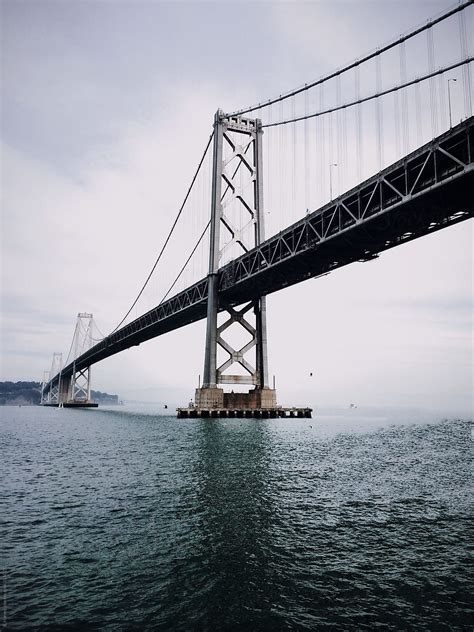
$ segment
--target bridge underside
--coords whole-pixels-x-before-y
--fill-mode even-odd
[[[350,229],[338,231],[333,237],[306,249],[287,260],[283,259],[264,272],[244,278],[233,286],[221,290],[222,297],[231,304],[238,304],[264,294],[269,294],[308,279],[326,274],[335,269],[357,261],[370,261],[386,250],[468,219],[474,215],[474,171],[470,170],[462,177],[451,181],[420,196],[405,201],[392,212],[380,212],[368,221],[354,222]],[[297,231],[290,237],[290,241],[298,239],[301,233],[309,232],[306,226],[302,231]]]
[[[474,215],[474,174],[473,165],[474,143],[474,121],[472,117],[315,212],[308,214],[301,220],[219,270],[219,309],[241,304],[310,278],[316,277],[353,262],[370,260],[385,250],[468,219]],[[207,295],[207,278],[199,282],[109,336],[75,360],[76,370],[88,366],[128,348],[206,317]],[[69,365],[62,370],[62,377],[72,374],[73,366]],[[57,376],[50,381],[50,386],[59,381]]]

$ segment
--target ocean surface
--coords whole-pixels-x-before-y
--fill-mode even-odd
[[[472,562],[469,558],[472,510],[469,484],[473,442],[470,421],[411,413],[374,415],[355,409],[298,420],[178,420],[151,406],[127,406],[96,410],[74,410],[33,407],[0,408],[1,517],[0,538],[0,630],[168,630],[172,631],[395,630],[473,630]]]

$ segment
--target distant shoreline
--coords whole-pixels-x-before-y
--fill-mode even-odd
[[[41,383],[33,381],[21,381],[17,382],[5,381],[0,383],[0,406],[29,406],[40,405],[41,399]],[[91,390],[91,396],[92,400],[103,405],[115,405],[119,406],[123,404],[118,395],[105,393],[100,391]]]

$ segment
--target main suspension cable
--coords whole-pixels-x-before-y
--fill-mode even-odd
[[[421,82],[430,78],[444,73],[456,68],[471,63],[474,59],[472,56],[461,61],[435,71],[407,82],[359,99],[347,103],[314,113],[294,118],[272,123],[263,124],[262,128],[274,127],[317,117],[344,109],[372,100]]]
[[[453,15],[463,10],[467,7],[473,4],[474,0],[467,0],[449,10],[438,17],[429,20],[424,24],[393,41],[373,51],[362,58],[356,60],[340,69],[313,82],[286,93],[280,94],[279,96],[246,108],[240,109],[225,116],[235,116],[245,114],[266,107],[294,96],[326,82],[376,57],[441,22]]]
[[[196,171],[177,215],[161,250],[151,270],[137,296],[129,309],[125,315],[111,333],[112,334],[119,329],[131,312],[137,303],[146,287],[163,254],[164,251],[172,235],[190,194],[198,175],[212,140],[214,134],[214,130],[210,136]]]
[[[94,325],[97,330],[98,334],[103,337],[102,338],[96,339],[93,340],[99,340],[97,341],[103,340],[106,336],[98,326],[95,320],[93,320]]]
[[[70,346],[66,359],[64,366],[67,366],[69,361],[70,356],[75,339],[78,327],[78,322],[76,322],[74,333],[72,338]]]
[[[211,223],[211,218],[207,224],[198,240],[183,266],[177,276],[168,290],[161,300],[157,307],[161,306],[168,296],[173,288],[176,284],[184,271],[187,265],[196,251],[202,240],[205,234]]]

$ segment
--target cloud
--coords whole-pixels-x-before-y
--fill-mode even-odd
[[[5,318],[2,327],[10,343],[6,349],[5,368],[8,372],[8,353],[14,348],[36,348],[49,346],[50,350],[67,349],[78,311],[93,311],[101,330],[111,330],[130,305],[164,241],[178,210],[209,135],[212,106],[217,99],[209,85],[203,97],[188,101],[180,99],[181,106],[159,116],[145,124],[130,124],[113,143],[108,144],[106,153],[98,152],[83,163],[75,178],[49,164],[35,159],[7,145],[3,145],[3,281]],[[170,243],[169,253],[149,289],[132,314],[136,316],[158,303],[181,265],[183,253],[188,252],[190,238],[181,232],[180,236]],[[175,134],[181,122],[195,117],[202,122],[184,136]],[[23,365],[22,371],[38,371],[37,361],[30,367]],[[183,220],[190,227],[190,208]],[[41,320],[43,327],[33,326]]]
[[[2,157],[2,354],[4,379],[39,378],[50,365],[52,351],[68,350],[78,311],[91,311],[104,333],[113,328],[130,305],[152,265],[177,212],[211,130],[213,115],[218,106],[230,110],[312,79],[430,16],[446,4],[408,3],[402,13],[398,3],[238,3],[30,3],[5,2],[5,82]],[[268,297],[270,372],[276,374],[281,401],[288,403],[362,401],[382,404],[469,403],[471,355],[466,339],[466,305],[472,289],[472,235],[466,223],[384,253],[377,261],[351,266]],[[94,387],[114,392],[138,390],[163,385],[194,388],[203,363],[204,331],[203,321],[134,348],[93,367]],[[267,197],[268,234],[303,214],[305,206],[303,180],[293,200],[289,166],[294,137],[266,130],[266,149],[274,156],[264,166],[274,170],[271,192]],[[173,279],[209,211],[209,195],[203,180],[198,186],[175,239],[133,316],[157,304]],[[313,208],[329,193],[327,165],[342,139],[326,128],[326,146],[314,135],[310,186]],[[373,171],[375,137],[366,125],[364,169]],[[356,176],[353,158],[345,181],[340,167],[334,178],[337,193]],[[201,252],[202,261],[182,281],[187,284],[205,271],[207,255]],[[304,143],[296,137],[300,159],[297,176],[303,175]],[[284,172],[281,191],[273,186]]]

